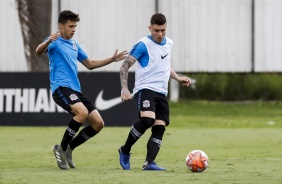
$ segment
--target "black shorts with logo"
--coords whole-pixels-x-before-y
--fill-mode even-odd
[[[55,102],[57,104],[65,110],[72,114],[70,105],[72,105],[81,101],[88,110],[88,113],[90,113],[94,110],[96,109],[96,108],[92,102],[82,93],[75,91],[67,87],[58,87],[54,92],[52,95],[53,99]]]
[[[165,95],[160,93],[158,93],[148,89],[143,89],[139,91],[134,95],[134,97],[137,102],[137,106],[140,112],[141,111],[151,111],[155,112],[156,116],[156,119],[165,121],[167,126],[169,123],[169,107],[167,99]]]

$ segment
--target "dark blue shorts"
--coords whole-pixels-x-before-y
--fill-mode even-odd
[[[168,125],[170,121],[169,118],[169,105],[167,99],[167,98],[164,94],[158,93],[148,89],[143,89],[139,91],[134,95],[134,98],[137,102],[137,106],[140,112],[141,111],[153,111],[156,115],[156,119],[158,120],[162,120],[166,122],[166,125]]]
[[[78,92],[66,87],[60,87],[56,89],[52,95],[53,99],[55,102],[57,104],[65,110],[72,114],[70,105],[72,105],[81,101],[88,110],[88,113],[90,113],[94,110],[96,109],[96,108],[92,102],[82,93]]]

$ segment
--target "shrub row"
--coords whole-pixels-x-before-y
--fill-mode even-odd
[[[282,74],[260,73],[261,74],[245,73],[223,74],[187,74],[187,76],[196,80],[195,86],[191,86],[187,88],[180,87],[180,98],[189,99],[219,100],[226,101],[256,100],[282,100]]]

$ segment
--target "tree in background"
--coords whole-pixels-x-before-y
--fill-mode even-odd
[[[28,67],[30,71],[48,71],[48,58],[47,54],[39,57],[35,53],[36,48],[47,36],[51,34],[51,22],[52,4],[52,0],[16,0],[18,5],[18,11],[24,43],[25,48],[24,49],[26,58],[28,63]]]

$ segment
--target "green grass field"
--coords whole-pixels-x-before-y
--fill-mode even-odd
[[[57,167],[51,148],[55,143],[59,142],[66,127],[0,127],[0,184],[18,183],[23,184],[54,183],[58,184],[65,183],[112,183],[116,184],[147,183],[203,183],[222,184],[220,183],[240,184],[257,183],[255,184],[277,183],[282,184],[282,103],[274,102],[225,103],[196,101],[187,101],[179,103],[171,103],[171,124],[166,130],[161,149],[156,161],[161,166],[167,168],[167,171],[142,171],[141,167],[144,161],[147,140],[150,134],[148,130],[133,147],[131,161],[131,170],[123,171],[119,165],[117,149],[123,144],[129,131],[129,127],[105,127],[101,133],[75,150],[73,154],[77,169],[61,170]],[[192,149],[200,149],[206,152],[210,158],[209,167],[202,173],[192,173],[185,167],[185,157]]]

